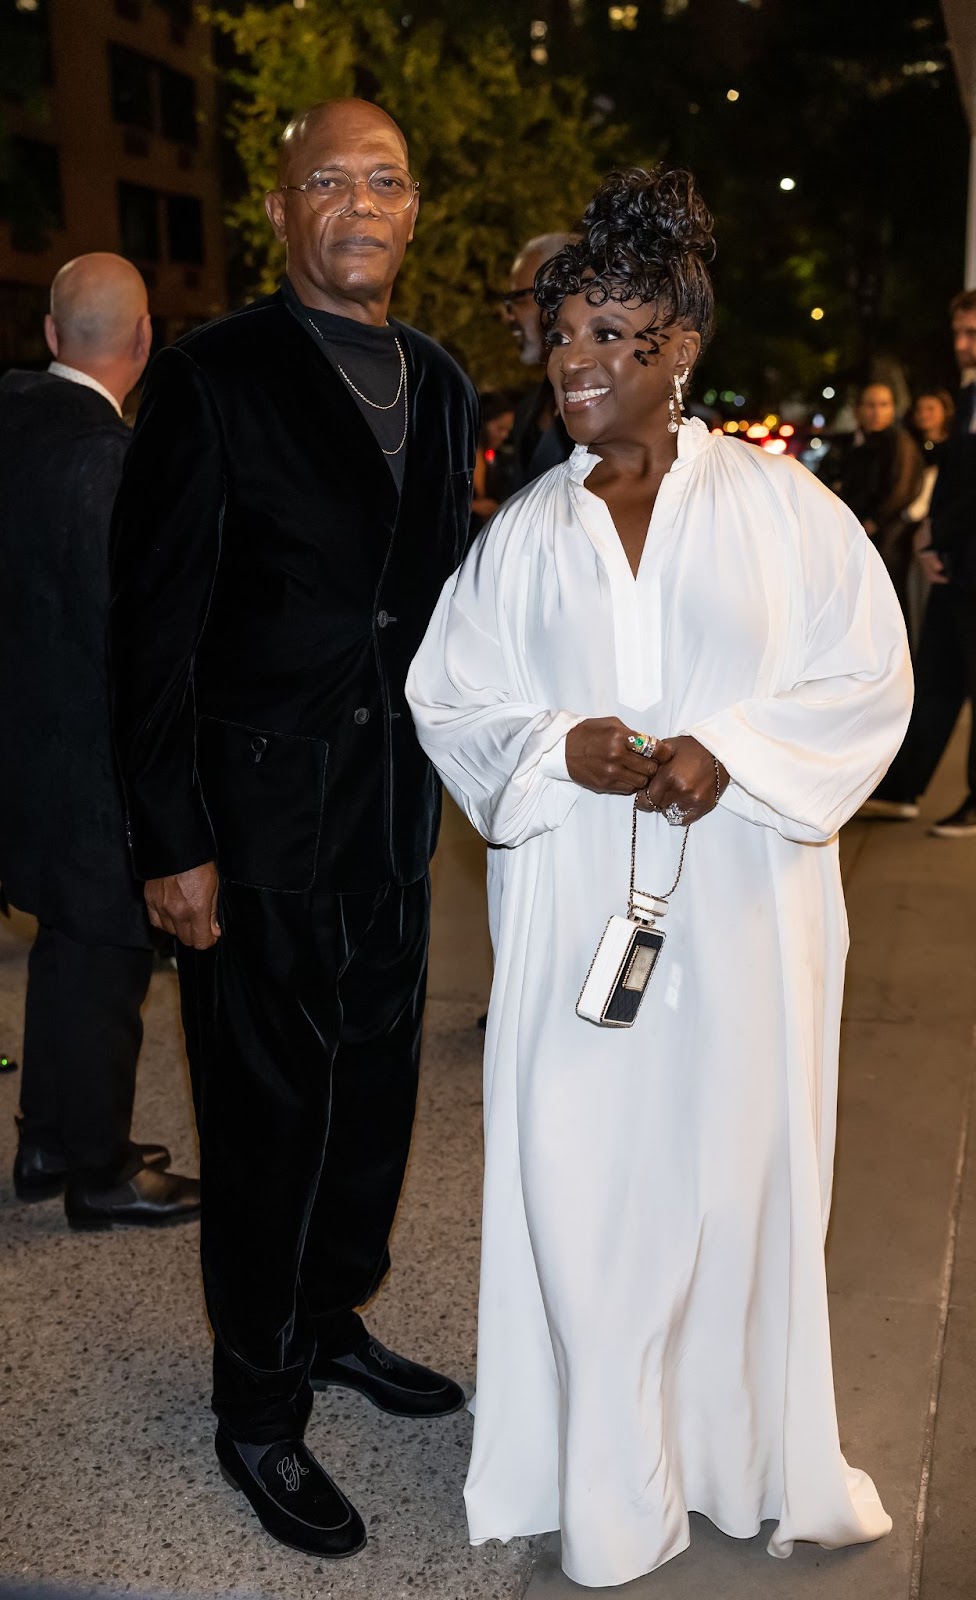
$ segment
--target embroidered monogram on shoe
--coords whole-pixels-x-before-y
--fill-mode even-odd
[[[296,1492],[300,1488],[302,1477],[307,1475],[309,1470],[306,1466],[302,1465],[296,1452],[294,1457],[285,1456],[280,1459],[275,1470],[282,1479],[285,1490],[292,1493]]]
[[[393,1371],[393,1364],[390,1360],[386,1351],[374,1342],[370,1341],[368,1348],[368,1353],[384,1371]]]

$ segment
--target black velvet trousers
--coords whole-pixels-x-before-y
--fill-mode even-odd
[[[215,1333],[213,1410],[235,1438],[256,1442],[301,1437],[311,1408],[309,1368],[317,1349],[327,1356],[345,1353],[356,1343],[363,1327],[354,1311],[374,1293],[389,1267],[388,1240],[402,1186],[415,1110],[429,930],[429,879],[404,887],[392,884],[366,894],[278,893],[225,883],[218,907],[223,936],[211,952],[179,951],[183,1016],[200,1133],[202,1198],[202,1267],[209,1316]]]
[[[911,719],[902,748],[876,792],[880,798],[914,802],[925,792],[946,748],[963,705],[968,698],[975,711],[967,759],[966,777],[970,794],[976,798],[976,586],[955,583],[931,586],[915,660],[915,698]]]
[[[81,944],[60,930],[42,924],[29,954],[21,1096],[21,1138],[62,1159],[67,1170],[111,1184],[129,1163],[128,1145],[138,1058],[143,1032],[140,1012],[152,973],[152,952],[147,948]]]

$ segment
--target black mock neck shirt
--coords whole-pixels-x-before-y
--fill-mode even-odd
[[[353,399],[377,440],[398,489],[402,490],[407,447],[405,438],[406,406],[409,400],[406,377],[401,388],[401,362],[395,329],[389,325],[377,326],[305,306],[288,283],[292,308],[300,320],[304,317],[307,329],[346,384]]]

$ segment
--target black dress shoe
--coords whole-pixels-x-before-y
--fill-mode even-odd
[[[96,1187],[89,1182],[68,1176],[65,1193],[65,1211],[69,1226],[78,1229],[106,1229],[118,1224],[150,1226],[163,1226],[192,1220],[200,1214],[200,1186],[198,1180],[143,1165],[128,1179],[106,1188]]]
[[[369,1334],[353,1352],[338,1357],[314,1359],[309,1379],[313,1389],[321,1390],[334,1386],[352,1389],[362,1394],[380,1409],[394,1415],[414,1417],[441,1416],[456,1412],[465,1405],[465,1395],[461,1386],[446,1376],[388,1350]]]
[[[21,1137],[13,1169],[13,1182],[16,1195],[21,1201],[32,1202],[55,1197],[63,1191],[67,1174],[62,1156],[53,1154]],[[145,1167],[166,1168],[171,1160],[170,1152],[165,1146],[156,1144],[138,1144],[130,1142],[129,1151],[131,1157],[140,1161]]]
[[[245,1494],[265,1529],[278,1541],[303,1552],[331,1559],[341,1559],[355,1554],[366,1545],[366,1530],[360,1516],[301,1440],[283,1440],[262,1447],[237,1442],[219,1426],[214,1443],[224,1479],[236,1490]]]
[[[976,838],[976,799],[971,794],[956,811],[932,824],[928,831],[931,836],[942,838]]]

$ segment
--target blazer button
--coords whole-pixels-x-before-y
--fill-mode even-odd
[[[377,614],[376,620],[377,624],[380,628],[385,628],[388,624],[390,620],[389,613],[385,610],[380,610]]]
[[[252,753],[252,759],[255,764],[259,763],[262,759],[267,747],[267,739],[261,736],[254,736],[250,742],[250,746]]]
[[[370,714],[368,708],[360,707],[355,710],[354,715],[354,723],[362,725],[369,721]]]

